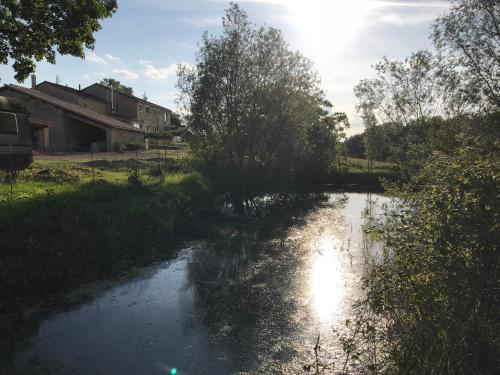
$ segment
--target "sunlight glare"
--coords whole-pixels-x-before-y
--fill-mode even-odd
[[[318,56],[329,54],[339,49],[353,37],[359,29],[365,25],[368,11],[375,6],[373,2],[369,0],[287,0],[286,3],[292,12],[293,22],[299,30],[303,44],[313,53]]]
[[[342,276],[342,270],[340,262],[340,258],[335,250],[339,248],[341,244],[335,239],[329,236],[326,236],[320,239],[317,247],[318,251],[313,262],[311,272],[310,286],[313,299],[313,305],[320,320],[326,323],[330,322],[334,316],[340,312],[341,305],[345,290],[344,280]]]

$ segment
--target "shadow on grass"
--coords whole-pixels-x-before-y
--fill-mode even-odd
[[[197,220],[209,220],[212,212],[210,192],[197,176],[188,176],[177,184],[138,186],[124,184],[118,185],[101,182],[95,185],[83,184],[75,190],[43,195],[31,199],[4,201],[0,207],[0,225],[3,234],[0,240],[0,312],[11,310],[17,304],[23,304],[31,300],[38,300],[51,293],[67,289],[111,272],[119,266],[170,251],[172,243],[181,238],[198,235],[204,227]]]

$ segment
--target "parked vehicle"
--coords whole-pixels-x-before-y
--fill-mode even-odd
[[[0,170],[9,171],[17,171],[28,167],[33,162],[32,151],[31,132],[28,118],[28,114],[22,102],[14,98],[0,96]]]

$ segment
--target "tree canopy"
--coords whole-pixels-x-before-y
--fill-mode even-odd
[[[56,53],[84,58],[84,47],[93,49],[95,41],[94,33],[101,28],[100,21],[111,16],[117,9],[117,0],[34,0],[30,1],[8,0],[2,0],[0,4],[0,64],[6,64],[12,59],[16,80],[23,81],[35,70],[36,62],[45,59],[52,64],[56,62]]]
[[[186,123],[192,135],[191,140],[194,155],[201,163],[203,171],[220,185],[221,189],[232,194],[236,201],[253,197],[260,191],[272,189],[285,189],[295,183],[298,177],[312,171],[319,172],[329,167],[335,155],[336,140],[348,123],[345,114],[331,112],[332,105],[326,101],[317,76],[310,61],[299,53],[290,50],[280,31],[271,27],[258,27],[249,23],[247,16],[236,4],[231,4],[224,18],[222,35],[214,36],[204,35],[197,56],[197,67],[180,66],[178,83],[181,93],[180,100],[187,114]]]
[[[133,94],[133,90],[132,87],[128,87],[124,85],[119,81],[113,78],[105,78],[100,81],[100,84],[110,87],[113,87],[114,90],[123,92],[131,94]]]
[[[500,2],[492,0],[454,0],[448,13],[435,21],[432,37],[438,54],[418,53],[403,61],[391,62],[385,59],[376,66],[377,79],[362,81],[355,89],[366,127],[367,154],[390,158],[396,156],[400,163],[412,162],[412,172],[406,175],[408,181],[391,187],[390,193],[398,198],[386,210],[383,221],[372,224],[372,236],[383,243],[382,249],[367,269],[364,282],[366,297],[358,303],[348,334],[341,337],[346,359],[341,373],[357,373],[357,369],[367,369],[369,374],[496,374],[500,372],[500,322],[498,312],[500,300],[499,214],[500,122],[500,22]]]
[[[439,54],[440,75],[443,84],[456,92],[455,100],[461,99],[461,101],[476,110],[498,110],[500,106],[500,2],[493,0],[453,0],[450,12],[437,20],[434,25],[432,39]]]

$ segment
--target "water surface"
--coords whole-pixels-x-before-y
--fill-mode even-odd
[[[285,221],[280,230],[271,231],[265,235],[250,231],[241,233],[230,232],[221,239],[200,241],[181,249],[173,259],[142,270],[133,279],[94,293],[88,301],[40,319],[36,334],[27,340],[22,349],[0,362],[0,374],[89,374],[152,375],[169,374],[174,367],[178,374],[302,373],[302,366],[314,360],[313,348],[319,333],[325,357],[337,350],[332,329],[348,318],[352,301],[359,295],[364,255],[376,251],[376,245],[368,242],[361,228],[365,222],[378,213],[377,207],[388,199],[376,194],[330,194],[328,203]]]

